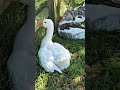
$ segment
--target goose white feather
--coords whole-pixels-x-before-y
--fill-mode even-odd
[[[71,28],[68,30],[69,29],[60,30],[60,29],[59,27],[58,31],[60,35],[63,33],[67,33],[65,34],[70,36],[65,36],[73,39],[84,39],[85,37],[85,29],[77,28]]]
[[[67,23],[72,23],[74,21],[69,21],[63,20],[65,21],[59,22],[59,26],[60,26]]]
[[[54,25],[52,21],[53,20],[47,19],[46,18],[43,22],[43,27],[47,28],[46,36],[44,37],[41,43],[41,46],[39,52],[38,50],[38,55],[40,59],[40,63],[43,68],[48,72],[54,72],[55,70],[59,72],[60,73],[62,73],[62,70],[67,69],[70,64],[70,58],[71,60],[70,52],[61,45],[62,44],[52,42],[52,38],[54,29]]]
[[[68,29],[63,29],[65,30],[60,29],[61,26],[68,23],[68,24],[71,23],[81,23],[85,21],[85,17],[84,16],[80,16],[80,18],[77,16],[79,15],[76,16],[74,21],[68,21],[64,20],[64,17],[63,19],[60,23],[59,21],[59,25],[58,32],[59,34],[64,37],[74,39],[84,39],[85,37],[85,29],[79,28],[68,27],[70,28]]]
[[[77,15],[75,18],[74,22],[81,23],[85,21],[85,17],[81,15],[80,17],[82,18],[77,17],[79,16]]]

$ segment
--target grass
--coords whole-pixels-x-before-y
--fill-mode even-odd
[[[36,82],[35,84],[36,90],[79,90],[83,88],[84,88],[84,79],[85,71],[84,67],[85,63],[85,41],[83,40],[70,40],[62,38],[59,36],[55,34],[54,33],[53,40],[55,42],[57,42],[61,44],[70,51],[73,55],[71,61],[71,63],[68,69],[64,70],[62,74],[61,74],[57,72],[51,73],[47,73],[39,64],[40,62],[39,61],[38,54],[37,54],[40,47],[40,44],[43,37],[44,37],[45,31],[43,28],[40,28],[36,33],[36,39],[35,43],[36,47],[36,72],[35,74],[36,78]]]
[[[86,56],[85,58],[86,64],[90,65],[91,68],[86,69],[86,82],[85,87],[86,85],[86,90],[120,90],[120,58],[120,30],[116,30],[116,31],[109,32],[105,31],[101,31],[97,32],[93,31],[94,32],[86,32]]]

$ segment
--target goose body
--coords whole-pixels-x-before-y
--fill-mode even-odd
[[[46,36],[44,37],[41,43],[40,50],[39,48],[38,54],[40,61],[41,66],[48,72],[54,72],[55,70],[59,72],[60,73],[62,73],[62,70],[67,69],[70,64],[70,58],[71,60],[70,52],[61,45],[62,44],[52,42],[52,38],[54,29],[54,25],[52,21],[53,20],[47,19],[46,18],[43,22],[43,27],[47,28]]]
[[[58,32],[60,35],[61,36],[66,38],[75,39],[85,39],[85,26],[86,25],[82,24],[85,20],[85,4],[82,6],[80,6],[78,7],[73,10],[67,10],[64,15],[62,19],[61,19],[59,23]]]
[[[58,29],[60,35],[66,38],[75,39],[84,39],[85,37],[85,29],[77,28],[71,28],[68,30],[69,29],[62,30]]]
[[[76,20],[71,21],[61,20],[59,24],[58,32],[60,35],[61,36],[66,37],[64,38],[77,39],[84,39],[85,37],[85,26],[82,24],[81,23],[85,21],[85,17],[83,16],[79,16],[81,17],[76,16],[75,19]]]

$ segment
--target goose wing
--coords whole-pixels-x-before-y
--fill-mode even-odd
[[[54,70],[59,71],[57,72],[62,73],[62,71],[55,65],[53,61],[54,59],[54,58],[51,51],[49,49],[45,48],[41,48],[38,53],[38,55],[40,59],[40,63],[43,68],[48,72],[54,72]]]
[[[51,48],[52,54],[54,58],[54,59],[56,62],[60,62],[71,58],[70,56],[70,52],[61,45],[62,44],[57,43],[53,43],[50,48]]]

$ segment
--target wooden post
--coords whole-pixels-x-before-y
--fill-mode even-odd
[[[49,18],[53,20],[55,27],[55,32],[57,30],[58,20],[57,12],[58,2],[60,0],[48,0],[48,4],[49,14]]]

